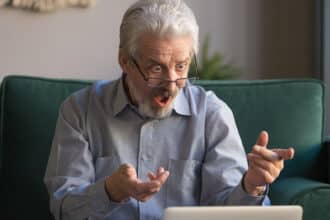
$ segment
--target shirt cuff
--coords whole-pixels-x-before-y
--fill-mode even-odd
[[[267,196],[267,195],[269,191],[269,185],[266,185],[266,188],[264,194],[259,196],[254,196],[247,193],[243,188],[242,183],[235,188],[233,192],[232,192],[235,198],[240,198],[240,204],[243,205],[266,205],[269,200]],[[266,203],[264,203],[265,201]]]
[[[93,194],[92,192],[92,198],[90,199],[91,203],[90,205],[92,209],[99,213],[106,215],[115,210],[121,207],[127,203],[128,203],[128,201],[122,202],[116,202],[111,200],[108,195],[105,189],[105,178],[99,180],[95,183],[93,188],[94,192]]]

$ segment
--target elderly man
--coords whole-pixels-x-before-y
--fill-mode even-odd
[[[228,205],[263,205],[267,199],[268,184],[272,183],[278,176],[283,168],[284,160],[293,158],[293,149],[267,149],[268,135],[265,131],[261,132],[252,151],[246,156],[232,113],[228,106],[211,92],[205,92],[202,88],[192,85],[187,73],[198,49],[198,27],[193,13],[184,2],[177,0],[140,0],[131,6],[124,15],[120,30],[119,64],[124,72],[119,80],[97,82],[92,86],[75,93],[62,103],[45,178],[50,197],[51,210],[56,219],[162,219],[163,211],[167,206]]]

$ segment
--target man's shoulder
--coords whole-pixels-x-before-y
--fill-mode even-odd
[[[224,123],[224,121],[234,121],[233,113],[229,105],[223,100],[219,97],[217,95],[214,91],[210,90],[206,90],[202,87],[197,85],[198,86],[190,86],[186,92],[189,94],[190,98],[189,97],[192,109],[195,109],[196,117],[205,117],[205,120],[213,123],[217,121],[223,121],[220,123]]]
[[[115,79],[117,80],[100,80],[95,82],[91,85],[90,90],[91,93],[96,95],[96,96],[100,97],[104,95],[115,91],[118,87],[118,85],[120,81],[120,79]]]
[[[228,107],[228,106],[221,98],[216,95],[214,91],[210,90],[205,90],[202,86],[196,85],[190,85],[190,86],[186,88],[185,93],[187,97],[197,105],[201,105],[205,106],[206,109],[213,109],[217,108]]]
[[[101,102],[102,100],[110,98],[113,94],[116,89],[118,84],[120,80],[118,79],[116,80],[102,80],[96,81],[89,86],[86,87],[76,91],[66,98],[62,104],[62,106],[73,105],[74,105],[81,109],[87,109],[88,105],[91,101],[93,102],[98,101],[96,102]]]
[[[99,80],[94,82],[90,85],[86,87],[76,91],[71,94],[68,98],[68,99],[81,100],[87,99],[92,95],[99,97],[100,97],[106,94],[110,91],[111,91],[115,90],[117,83],[118,85],[119,79],[115,80]]]

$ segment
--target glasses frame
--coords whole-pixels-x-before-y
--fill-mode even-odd
[[[175,83],[177,87],[181,87],[178,84],[178,80],[187,80],[187,79],[191,82],[193,82],[199,79],[198,67],[196,54],[194,52],[193,56],[193,60],[195,68],[195,76],[193,77],[184,77],[178,78],[175,80],[170,80],[162,78],[154,77],[147,77],[143,72],[134,57],[131,57],[132,62],[133,62],[137,69],[140,74],[149,87],[155,88],[158,87],[163,87],[171,83]],[[158,86],[151,84],[150,85],[150,80],[158,80],[160,81],[160,85]]]

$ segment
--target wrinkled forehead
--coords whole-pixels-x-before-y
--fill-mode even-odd
[[[170,59],[184,60],[191,57],[193,49],[193,42],[191,36],[171,36],[161,37],[154,34],[146,33],[140,36],[138,40],[137,54],[140,58],[145,59],[149,57],[155,59],[172,58]]]

